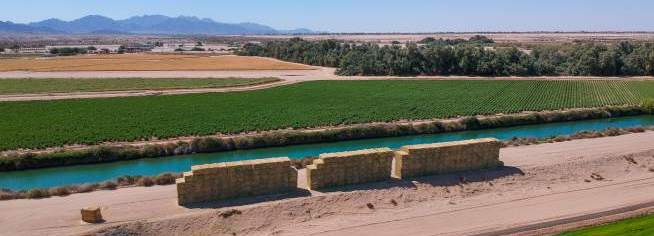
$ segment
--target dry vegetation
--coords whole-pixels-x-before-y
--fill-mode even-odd
[[[187,55],[123,54],[117,54],[113,55],[87,55],[66,57],[36,58],[4,59],[0,65],[0,71],[32,71],[39,72],[62,71],[199,71],[222,70],[303,70],[312,69],[312,67],[265,58],[253,57],[226,56]]]
[[[115,181],[107,181],[100,183],[92,183],[71,185],[48,188],[37,188],[28,190],[14,191],[7,189],[0,189],[0,201],[4,200],[23,199],[38,199],[56,196],[66,196],[78,193],[84,193],[102,190],[115,190],[119,188],[132,187],[136,186],[149,187],[157,185],[170,185],[175,184],[176,179],[182,177],[182,173],[164,173],[157,176],[122,176],[115,179]]]

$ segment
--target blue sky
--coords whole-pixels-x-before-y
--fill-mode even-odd
[[[224,22],[253,22],[265,24],[281,29],[306,27],[311,29],[335,32],[424,32],[447,31],[526,31],[547,30],[576,31],[580,30],[595,31],[634,31],[639,30],[654,31],[654,1],[650,0],[235,0],[224,1],[220,0],[2,0],[0,6],[0,20],[23,23],[51,18],[58,18],[68,20],[91,14],[103,15],[117,19],[123,19],[134,15],[159,14],[174,16],[180,15],[205,17]]]

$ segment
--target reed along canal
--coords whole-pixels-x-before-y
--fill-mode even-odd
[[[523,137],[544,138],[562,135],[569,135],[583,131],[598,131],[610,128],[628,128],[654,125],[654,116],[639,116],[592,120],[543,124],[458,132],[411,136],[371,139],[302,145],[234,151],[206,154],[199,154],[149,159],[142,159],[109,163],[49,168],[7,172],[0,173],[0,188],[15,190],[22,190],[36,188],[44,188],[74,184],[94,183],[112,180],[120,176],[129,175],[153,176],[168,172],[180,172],[189,171],[192,165],[276,157],[287,157],[298,159],[310,156],[317,156],[322,153],[337,152],[384,147],[397,148],[406,145],[442,142],[471,139],[492,137],[502,140],[508,140],[514,137]]]

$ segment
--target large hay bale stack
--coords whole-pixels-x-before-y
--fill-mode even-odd
[[[390,178],[392,165],[392,161],[394,154],[392,150],[388,148],[380,148],[378,149],[372,149],[349,152],[345,152],[321,154],[318,160],[314,160],[312,165],[307,166],[307,184],[310,189],[319,189],[329,187],[375,182],[382,181]]]
[[[290,158],[285,157],[283,158],[272,158],[246,161],[242,161],[195,166],[192,167],[192,171],[184,173],[183,178],[177,180],[178,204],[183,205],[248,196],[254,196],[267,194],[288,192],[297,188],[297,170],[291,166]]]
[[[499,159],[499,152],[501,144],[498,140],[489,138],[482,139],[430,144],[405,146],[395,153],[393,176],[397,178],[406,178],[430,175],[445,174],[454,172],[471,170],[493,168],[504,165]]]

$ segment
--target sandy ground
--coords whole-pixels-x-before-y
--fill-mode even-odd
[[[0,95],[0,101],[17,101],[50,100],[119,97],[165,95],[200,93],[246,91],[265,89],[308,81],[325,80],[581,80],[654,80],[654,77],[631,77],[627,78],[615,77],[587,77],[571,76],[549,77],[486,77],[464,76],[428,76],[406,77],[376,76],[335,76],[335,68],[319,67],[312,67],[316,70],[278,70],[212,71],[86,71],[56,72],[40,72],[18,71],[0,72],[0,79],[5,78],[108,78],[206,78],[252,78],[273,77],[280,78],[281,81],[262,85],[244,86],[228,88],[173,89],[159,90],[141,90],[119,91],[91,92],[58,93],[40,94],[22,94]]]
[[[596,218],[646,207],[654,207],[654,144],[654,131],[607,138],[578,140],[569,142],[506,148],[501,150],[501,158],[507,167],[495,170],[460,173],[452,175],[421,178],[410,181],[397,180],[335,189],[323,192],[311,192],[301,189],[292,194],[243,199],[204,205],[190,209],[177,206],[175,186],[163,186],[147,188],[130,188],[37,200],[17,200],[0,202],[0,235],[64,235],[87,234],[127,235],[131,233],[145,235],[304,235],[503,235],[531,230],[580,221],[593,222]],[[101,206],[107,223],[98,225],[81,224],[79,218],[79,208],[95,205]],[[237,208],[241,213],[226,218],[220,213]],[[304,186],[302,170],[299,185]],[[373,210],[366,206],[372,204]]]
[[[311,70],[313,67],[302,64],[283,61],[264,57],[225,55],[219,56],[197,55],[161,54],[133,53],[135,54],[120,54],[98,55],[94,54],[62,57],[28,57],[8,59],[3,59],[0,65],[0,71],[64,72],[71,71],[221,71],[225,70],[229,71],[252,70]]]
[[[203,93],[247,91],[269,88],[286,85],[307,81],[327,79],[333,78],[335,69],[329,68],[316,68],[316,70],[267,70],[245,71],[119,71],[71,72],[30,72],[24,71],[0,72],[0,78],[138,78],[253,78],[274,77],[282,79],[278,82],[257,85],[221,88],[177,89],[147,90],[114,91],[94,92],[56,93],[42,94],[22,94],[0,95],[0,101],[17,101],[50,100],[93,98],[125,97],[138,96],[169,95],[180,94]]]

